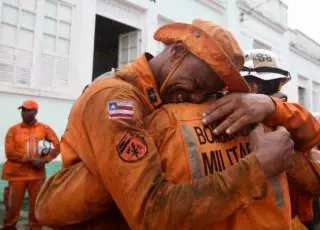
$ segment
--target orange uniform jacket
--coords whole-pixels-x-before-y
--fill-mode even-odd
[[[81,161],[88,169],[87,176],[93,175],[97,181],[103,185],[104,195],[109,194],[123,215],[130,227],[134,229],[148,229],[195,228],[199,229],[212,225],[229,217],[234,213],[240,210],[244,210],[253,203],[258,202],[267,194],[279,191],[267,190],[268,182],[254,154],[247,155],[232,166],[211,175],[211,169],[207,169],[208,176],[196,178],[191,182],[178,185],[168,181],[162,171],[164,165],[152,136],[146,131],[143,119],[155,109],[161,102],[150,70],[144,55],[139,60],[120,71],[116,73],[116,79],[101,79],[91,85],[75,104],[71,112],[69,122],[61,143],[64,168],[57,178],[52,178],[42,191],[37,203],[36,214],[39,221],[57,226],[65,224],[76,223],[83,220],[73,219],[69,222],[51,221],[59,216],[76,214],[56,208],[60,201],[51,196],[50,183],[69,181],[77,175],[77,170],[81,171]],[[315,122],[310,114],[301,109],[296,105],[286,103],[275,99],[277,112],[268,119],[275,124],[286,124],[287,128],[293,133],[298,149],[305,150],[314,146],[320,137],[320,129],[319,124]],[[72,200],[84,201],[91,189],[89,185],[85,190],[78,190],[67,206],[71,207]],[[85,206],[86,215],[90,217],[91,205],[97,202],[101,194],[94,197],[91,192],[91,198]],[[124,115],[115,114],[112,108],[115,102],[117,106],[122,105],[128,110],[133,111]],[[286,178],[283,174],[280,179],[275,179],[274,183],[286,193]],[[289,209],[284,195],[280,206]],[[305,127],[308,131],[308,135],[301,135],[299,130],[304,131]],[[68,166],[76,169],[68,174]],[[82,182],[78,180],[71,189],[76,187]],[[280,215],[286,220],[288,215]],[[236,157],[231,155],[233,163]],[[212,164],[209,158],[207,164]]]
[[[170,105],[164,106],[150,117],[148,122],[146,122],[149,132],[154,139],[159,150],[163,164],[163,169],[168,179],[177,183],[185,183],[201,177],[226,170],[239,162],[250,153],[247,134],[251,130],[244,130],[235,137],[228,137],[227,135],[213,136],[213,130],[216,125],[211,125],[204,127],[201,123],[201,113],[207,105],[194,105]],[[219,211],[214,217],[218,222],[205,229],[289,229],[291,224],[290,200],[286,175],[283,174],[278,177],[268,179],[268,187],[266,196],[255,200],[235,211],[231,213],[225,212],[223,206],[217,206],[215,210]],[[288,176],[298,184],[314,195],[320,195],[320,171],[317,164],[310,161],[301,153],[297,153],[294,160],[294,167],[288,171]],[[220,194],[226,196],[231,195],[227,193]]]
[[[300,222],[306,222],[310,221],[313,217],[313,203],[314,195],[312,192],[310,195],[309,187],[310,183],[306,179],[302,180],[305,182],[302,186],[297,186],[294,179],[289,175],[288,179],[289,181],[289,189],[291,204],[291,211],[293,219],[292,224],[292,230],[297,230],[302,228],[305,229],[307,228]],[[274,96],[283,100],[283,101],[287,101],[287,96],[280,92],[278,92],[272,96]],[[310,162],[315,170],[319,172],[319,163],[315,162],[311,160]],[[291,172],[297,174],[297,168],[295,170],[291,170]],[[298,170],[298,173],[304,176],[306,175]]]
[[[39,141],[46,138],[54,143],[55,149],[51,153],[44,157],[45,161],[50,161],[58,155],[60,151],[59,144],[59,140],[57,136],[53,130],[48,126],[39,122],[36,122],[30,127],[23,123],[20,123],[10,128],[7,133],[5,140],[5,152],[7,160],[4,164],[3,169],[3,173],[2,178],[6,180],[16,181],[27,180],[36,180],[45,178],[45,168],[39,169],[31,165],[30,160],[35,157],[40,157],[37,148]]]

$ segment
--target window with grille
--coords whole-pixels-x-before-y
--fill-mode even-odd
[[[305,107],[307,107],[307,103],[306,96],[307,98],[306,92],[307,94],[306,89],[306,88],[299,86],[298,89],[299,103]]]
[[[1,13],[0,14],[0,82],[16,85],[23,85],[27,86],[30,85],[33,62],[34,39],[35,35],[35,28],[36,12],[37,0],[3,0],[0,6]]]
[[[41,62],[40,85],[50,87],[55,87],[57,84],[62,85],[68,85],[69,67],[70,47],[73,12],[73,7],[61,1],[47,0],[45,2],[44,14],[43,33],[42,45]]]
[[[311,106],[311,103],[309,103],[310,98],[308,94],[309,86],[309,79],[300,75],[298,77],[298,99],[300,104],[309,109],[309,106]]]
[[[312,98],[313,102],[312,105],[313,103],[312,111],[315,112],[320,112],[320,83],[314,82],[313,81],[313,85]]]
[[[141,40],[140,36],[141,32],[138,30],[136,31],[130,32],[125,34],[121,34],[119,37],[119,50],[118,55],[119,53],[118,62],[118,67],[125,65],[134,61],[137,59],[141,52],[141,46],[140,44]]]

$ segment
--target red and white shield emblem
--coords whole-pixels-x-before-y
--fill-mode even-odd
[[[135,162],[140,160],[147,154],[148,150],[148,148],[144,138],[137,134],[132,132],[127,132],[121,140],[117,146],[117,149],[119,156],[123,161],[128,162]]]

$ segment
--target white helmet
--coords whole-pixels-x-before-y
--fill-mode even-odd
[[[45,140],[40,140],[38,144],[38,151],[40,155],[44,157],[45,156],[47,155],[54,150],[54,146],[52,142],[48,140],[43,139]]]
[[[288,82],[291,78],[289,71],[284,69],[278,56],[274,53],[268,50],[262,49],[253,49],[245,52],[245,61],[244,66],[241,71],[242,77],[253,76],[265,81],[277,79],[281,79],[281,86]]]

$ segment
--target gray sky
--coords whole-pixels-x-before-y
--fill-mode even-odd
[[[319,24],[320,10],[319,12],[320,6],[320,0],[281,0],[288,5],[288,24],[290,28],[294,29],[298,29],[305,33],[305,34],[309,36],[319,43],[320,43],[320,29]]]

